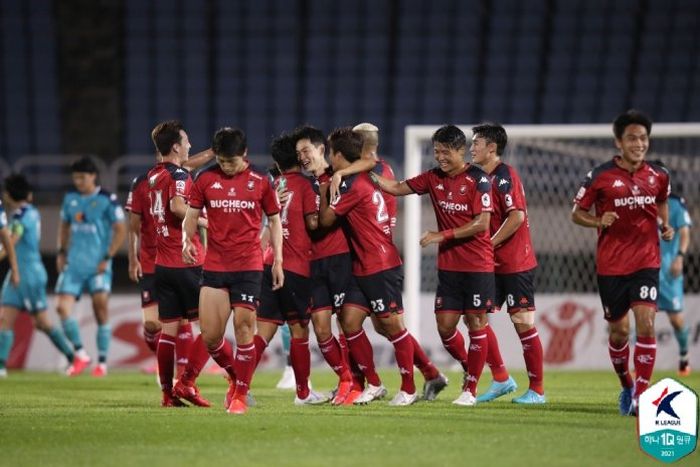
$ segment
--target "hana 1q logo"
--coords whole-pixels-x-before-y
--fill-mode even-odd
[[[696,393],[676,380],[669,378],[665,378],[647,389],[639,398],[638,415],[638,430],[640,446],[642,450],[652,457],[663,462],[670,463],[678,460],[693,452],[697,447],[698,421],[698,397]]]

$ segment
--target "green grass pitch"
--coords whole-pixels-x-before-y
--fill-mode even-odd
[[[617,415],[617,381],[613,372],[546,372],[547,406],[521,407],[510,403],[511,394],[494,402],[467,408],[450,404],[458,394],[462,374],[448,373],[451,383],[436,401],[403,408],[389,407],[385,400],[362,407],[294,407],[293,392],[273,389],[280,372],[263,372],[255,376],[253,391],[259,404],[243,416],[226,415],[221,403],[227,386],[222,377],[203,375],[199,380],[203,395],[212,401],[213,408],[160,409],[155,377],[131,372],[114,372],[100,381],[85,375],[71,379],[54,374],[12,372],[8,378],[0,381],[0,466],[70,465],[159,466],[345,466],[440,466],[444,465],[503,466],[639,466],[660,464],[639,451],[634,418]],[[328,390],[335,384],[331,372],[318,371],[311,374],[315,389]],[[399,388],[398,373],[387,369],[381,373],[391,395]],[[697,451],[676,465],[700,465],[700,456]],[[699,374],[680,380],[697,391],[700,386]],[[527,384],[524,373],[513,374],[521,387],[515,394],[520,394]],[[480,389],[483,393],[490,379],[485,373]],[[674,373],[656,372],[655,381]]]

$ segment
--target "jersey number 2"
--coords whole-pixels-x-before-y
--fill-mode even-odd
[[[376,216],[377,222],[381,223],[385,222],[389,220],[389,216],[386,207],[385,201],[383,195],[378,191],[374,191],[372,197],[372,201],[375,206],[377,206],[377,212]]]

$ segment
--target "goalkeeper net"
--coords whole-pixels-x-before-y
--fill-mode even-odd
[[[526,193],[532,237],[539,264],[537,279],[537,293],[583,293],[596,291],[595,262],[596,234],[594,230],[580,227],[569,221],[573,198],[588,171],[611,158],[617,151],[614,145],[611,125],[507,125],[506,129],[509,139],[503,161],[513,166],[520,174]],[[686,198],[691,217],[697,223],[700,219],[700,124],[655,124],[652,129],[651,142],[647,160],[662,160],[671,172],[673,190]],[[420,292],[434,292],[437,284],[436,261],[437,247],[420,248],[419,239],[422,232],[436,229],[435,217],[428,197],[408,196],[404,201],[403,247],[405,262],[405,291],[408,304],[415,303]],[[438,126],[408,126],[405,131],[405,179],[435,166],[430,138]],[[686,263],[686,292],[700,293],[700,237],[691,233],[691,243]],[[461,126],[469,141],[471,137],[471,126]]]

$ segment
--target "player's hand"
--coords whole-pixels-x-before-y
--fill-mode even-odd
[[[331,204],[336,201],[339,195],[339,191],[340,185],[342,181],[341,173],[337,172],[333,174],[330,184],[329,190],[330,196],[330,200],[329,198]]]
[[[669,224],[666,224],[661,226],[661,236],[663,240],[668,241],[672,240],[674,236],[675,231],[674,230]]]
[[[443,235],[439,232],[429,231],[425,232],[420,240],[421,247],[425,247],[431,244],[439,244],[444,240]]]
[[[65,267],[66,263],[66,261],[65,254],[61,253],[59,253],[56,257],[56,268],[58,273],[64,272],[63,271]]]
[[[600,227],[604,229],[610,226],[618,219],[619,219],[619,215],[616,212],[612,211],[608,211],[604,213],[603,214],[600,219]]]
[[[277,189],[277,193],[279,202],[282,207],[285,206],[289,199],[290,194],[286,186],[278,186]]]
[[[183,261],[187,264],[194,264],[197,259],[197,250],[193,242],[189,239],[184,239],[183,242],[182,257]]]
[[[681,256],[676,256],[676,258],[672,261],[670,269],[670,272],[671,276],[675,278],[678,277],[682,274],[683,270],[683,257]]]
[[[18,287],[20,284],[20,279],[21,281],[20,275],[18,270],[11,269],[11,275],[10,279],[13,286]]]
[[[284,274],[283,269],[281,263],[275,261],[272,266],[272,291],[277,290],[283,287],[284,283]]]
[[[197,220],[197,226],[200,228],[208,229],[208,218],[204,217],[199,217]]]
[[[141,279],[143,275],[142,271],[142,267],[139,260],[133,260],[129,265],[129,278],[134,282],[138,283],[140,279]]]
[[[103,274],[107,269],[109,265],[109,261],[105,260],[103,260],[99,262],[97,268],[97,273],[99,274]]]

